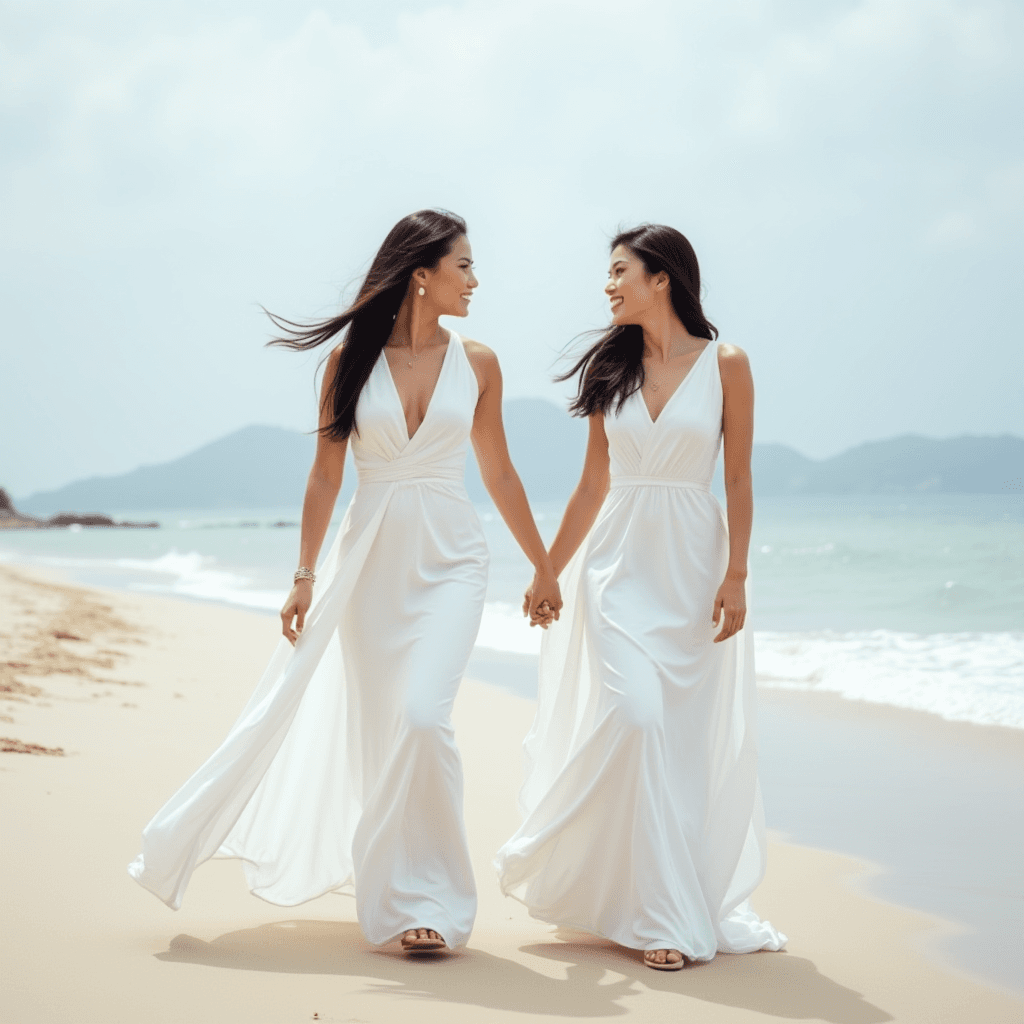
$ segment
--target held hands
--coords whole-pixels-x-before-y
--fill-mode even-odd
[[[299,579],[294,585],[280,614],[282,621],[282,632],[284,636],[294,646],[298,637],[302,633],[305,617],[312,602],[312,584],[310,580]],[[295,620],[293,629],[293,619]]]
[[[553,573],[544,573],[538,572],[524,594],[523,611],[524,616],[529,616],[531,627],[537,625],[546,630],[553,620],[558,620],[560,611],[563,604],[557,580]]]
[[[712,622],[717,627],[722,620],[722,629],[714,639],[715,644],[725,640],[737,633],[744,626],[746,611],[745,586],[743,580],[727,576],[716,593]]]

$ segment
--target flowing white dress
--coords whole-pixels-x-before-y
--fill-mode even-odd
[[[451,709],[479,627],[486,590],[488,554],[480,523],[464,487],[465,461],[479,387],[459,336],[452,334],[424,421],[411,439],[385,354],[381,354],[357,403],[357,431],[349,439],[360,480],[337,537],[322,565],[305,628],[294,648],[283,638],[253,695],[223,743],[151,821],[142,834],[142,851],[128,869],[135,879],[176,910],[195,866],[214,856],[242,858],[251,892],[277,905],[291,906],[330,892],[355,893],[360,924],[368,940],[381,945],[413,927],[435,928],[452,948],[466,943],[475,917],[476,895],[462,813],[462,768],[451,725]]]
[[[786,937],[754,914],[747,901],[766,867],[763,815],[757,776],[752,635],[746,628],[725,642],[713,643],[712,609],[729,557],[724,512],[709,488],[722,437],[723,396],[715,342],[709,344],[653,423],[640,392],[629,397],[620,413],[605,416],[612,484],[594,527],[560,577],[564,604],[560,619],[544,635],[540,660],[538,711],[525,743],[526,777],[521,796],[524,824],[496,855],[502,891],[523,901],[535,918],[601,935],[627,947],[646,950],[676,948],[692,959],[710,960],[717,953],[783,948]]]

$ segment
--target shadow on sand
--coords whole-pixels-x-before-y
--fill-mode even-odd
[[[643,954],[588,934],[564,929],[555,933],[560,941],[520,946],[520,952],[567,964],[568,981],[574,980],[581,990],[598,985],[605,970],[633,978],[646,989],[677,994],[711,1003],[750,1010],[769,1016],[795,1020],[820,1020],[836,1024],[883,1024],[894,1019],[889,1013],[865,1000],[858,992],[843,986],[820,973],[811,961],[786,953],[718,954],[711,963],[693,963],[680,972],[655,972],[643,965]]]
[[[532,1014],[586,1018],[622,1016],[638,1009],[636,1000],[647,990],[666,992],[786,1019],[827,1021],[831,1024],[881,1024],[894,1018],[852,991],[819,974],[811,962],[785,954],[721,955],[709,964],[693,965],[678,973],[658,973],[644,967],[641,954],[579,932],[558,932],[559,941],[522,946],[523,954],[567,964],[565,978],[551,978],[518,962],[470,948],[436,957],[408,957],[395,946],[379,948],[368,945],[355,922],[295,921],[276,922],[228,933],[208,942],[183,934],[173,938],[167,951],[155,955],[159,960],[230,969],[296,974],[324,974],[378,979],[367,991]],[[624,977],[606,982],[607,971]]]

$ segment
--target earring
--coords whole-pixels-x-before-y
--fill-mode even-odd
[[[425,288],[421,286],[418,290],[418,294],[421,296],[425,296]]]

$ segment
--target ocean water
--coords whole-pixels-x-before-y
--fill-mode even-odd
[[[1024,728],[1024,496],[1014,495],[824,496],[759,500],[752,543],[750,621],[755,631],[759,685],[768,687],[828,691],[843,697],[930,712],[953,720]],[[113,530],[5,531],[0,534],[0,561],[56,567],[83,583],[217,602],[275,614],[288,590],[298,548],[297,509],[222,512],[152,511],[123,514],[123,518],[159,520],[160,530]],[[540,631],[525,624],[518,606],[530,576],[529,565],[492,507],[478,508],[493,558],[487,602],[476,655],[517,654],[526,666],[539,649]],[[535,510],[542,535],[550,542],[563,511],[559,504],[540,504]]]

